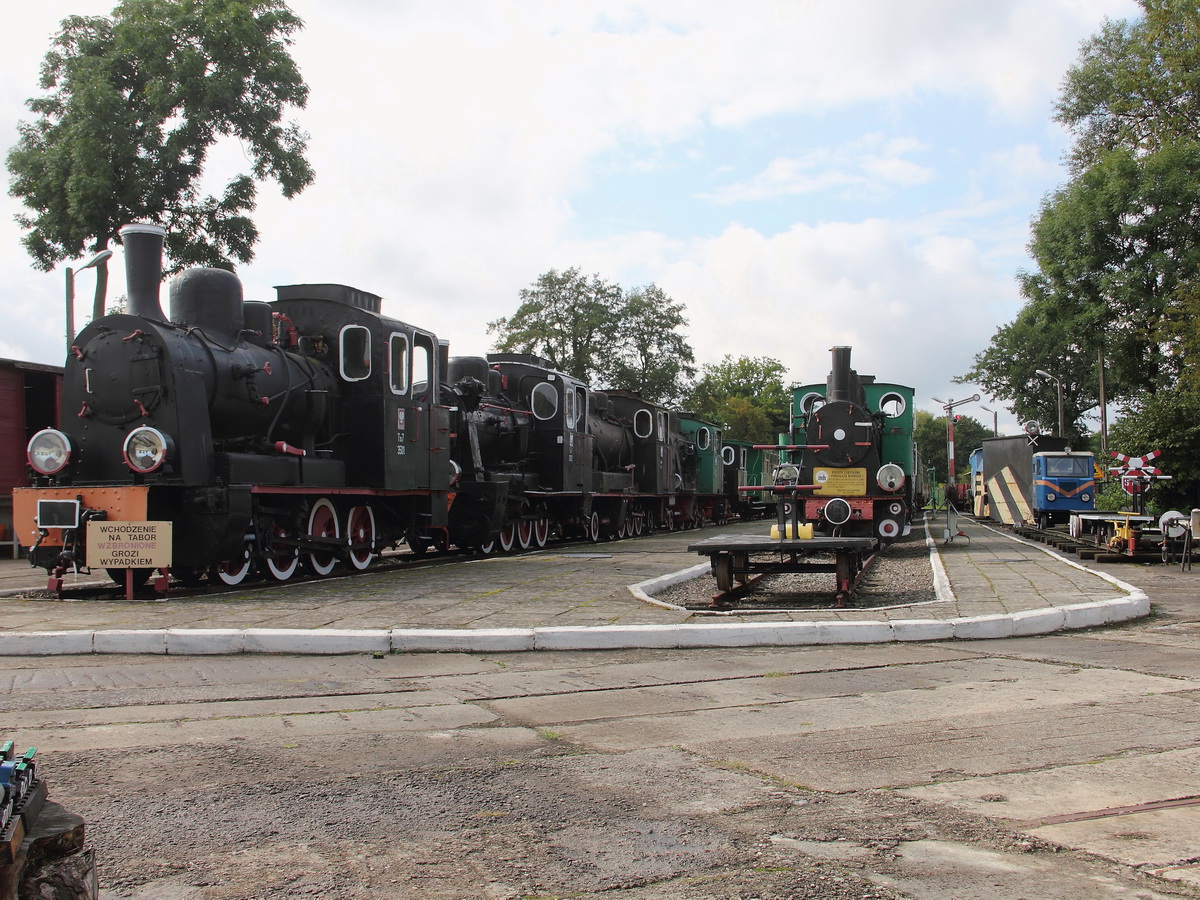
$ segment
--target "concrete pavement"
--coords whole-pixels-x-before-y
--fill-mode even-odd
[[[945,543],[941,522],[932,522],[926,532],[937,599],[929,603],[888,608],[828,608],[725,615],[717,621],[655,599],[655,593],[683,579],[707,576],[708,565],[686,551],[698,532],[671,533],[596,545],[567,545],[538,552],[385,570],[358,576],[261,586],[233,592],[162,599],[61,601],[37,595],[46,579],[22,561],[0,562],[0,632],[0,654],[109,653],[334,653],[444,651],[498,652],[515,650],[785,645],[998,638],[1091,627],[1147,615],[1151,605],[1145,591],[977,522],[961,519],[955,540]],[[768,526],[760,522],[723,526],[728,533],[758,532]],[[69,580],[67,586],[109,581],[100,575]]]

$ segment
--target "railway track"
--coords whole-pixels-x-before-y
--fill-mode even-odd
[[[1175,546],[1177,542],[1164,541],[1143,537],[1136,550],[1129,552],[1090,541],[1072,537],[1064,526],[1043,529],[1032,526],[1014,526],[1011,530],[1016,535],[1046,544],[1065,554],[1072,554],[1082,560],[1100,563],[1159,563],[1172,564],[1178,561],[1183,567],[1190,568],[1192,551],[1184,552],[1182,546]]]

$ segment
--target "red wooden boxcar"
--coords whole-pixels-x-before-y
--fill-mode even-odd
[[[0,530],[0,553],[7,549],[16,559],[18,549],[12,526],[12,489],[28,484],[26,464],[26,448],[31,436],[45,428],[56,428],[60,425],[58,413],[61,398],[63,367],[0,358]]]

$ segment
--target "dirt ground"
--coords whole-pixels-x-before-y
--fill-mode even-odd
[[[1150,621],[1088,632],[999,641],[721,650],[311,657],[81,657],[0,659],[0,694],[7,704],[0,736],[35,746],[53,798],[87,819],[105,900],[253,900],[295,897],[475,900],[647,900],[669,896],[693,900],[883,900],[1089,900],[1200,897],[1196,877],[1200,806],[1086,818],[1099,810],[1193,795],[1200,762],[1200,625],[1194,580],[1157,568],[1119,574],[1147,584],[1158,605]],[[1066,826],[1035,822],[1044,812],[1085,818]]]

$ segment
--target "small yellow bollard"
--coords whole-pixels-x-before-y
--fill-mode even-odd
[[[785,531],[787,539],[794,538],[804,540],[813,539],[813,527],[812,523],[800,523],[796,526],[789,522],[785,527]],[[770,536],[772,540],[776,540],[780,539],[780,532],[778,524],[774,524],[771,528]]]

